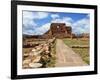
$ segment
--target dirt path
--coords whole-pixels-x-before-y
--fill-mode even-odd
[[[55,66],[57,67],[64,66],[80,66],[87,65],[81,58],[78,54],[77,54],[69,47],[60,39],[57,39],[56,48],[56,53],[57,55],[56,56],[57,58]]]

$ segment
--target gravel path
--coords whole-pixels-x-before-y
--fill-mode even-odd
[[[72,49],[73,48],[68,47],[61,39],[57,39],[56,48],[56,55],[57,53],[56,58],[57,58],[55,66],[57,67],[61,67],[62,65],[62,67],[67,66],[82,66],[87,65],[78,54],[75,53]]]

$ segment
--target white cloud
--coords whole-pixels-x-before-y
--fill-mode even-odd
[[[64,17],[62,18],[57,18],[52,20],[52,23],[65,23],[67,27],[68,26],[71,26],[73,21],[72,18],[68,17]]]
[[[23,23],[24,27],[27,27],[28,29],[28,26],[34,26],[32,27],[36,26],[36,23],[33,21],[34,17],[32,12],[24,11],[23,12]]]
[[[37,17],[36,15],[37,19],[41,19],[46,18],[48,17],[49,13],[45,12],[38,12],[36,13]]]
[[[37,12],[27,11],[23,11],[23,18],[26,19],[24,18],[33,19],[42,19],[48,17],[48,14],[50,13],[44,12]]]
[[[33,21],[35,20],[28,19],[24,19],[23,21],[23,25],[26,27],[33,26],[34,27],[38,25]]]
[[[89,33],[90,27],[90,25],[89,18],[85,17],[85,18],[79,20],[73,23],[72,28],[73,28],[73,32],[76,33]]]
[[[60,18],[61,17],[57,14],[51,14],[50,16],[50,13],[44,12],[34,12],[24,11],[23,14],[23,32],[24,34],[37,35],[42,35],[43,34],[50,29],[50,24],[53,23],[65,23],[67,27],[68,26],[71,26],[74,33],[78,33],[89,32],[90,24],[89,19],[89,15],[88,15],[84,18],[77,21],[75,21],[70,17],[66,17],[68,16]],[[40,19],[48,18],[48,15],[50,17],[51,16],[52,17],[52,21],[41,26],[38,26],[35,21],[36,19],[39,20],[37,19],[41,20]]]
[[[34,34],[33,30],[29,29],[31,30],[25,30],[24,29],[23,34],[33,35]]]
[[[43,19],[48,17],[49,13],[45,12],[37,12],[27,11],[23,11],[23,33],[26,34],[34,34],[38,33],[33,31],[36,30],[38,25],[36,23],[34,20],[37,19]]]
[[[37,25],[34,21],[34,19],[42,19],[47,17],[48,15],[48,13],[44,12],[35,12],[27,11],[23,11],[23,25],[26,26],[33,26],[33,27]]]
[[[26,30],[23,31],[24,34],[35,35],[41,35],[47,32],[50,28],[50,23],[47,23],[39,27],[36,27],[33,31],[32,29]]]
[[[53,14],[50,16],[54,19],[61,17],[57,14]]]
[[[86,33],[84,32],[89,33],[90,28],[89,15],[86,16],[86,17],[77,21],[75,21],[71,18],[70,17],[56,18],[52,20],[52,23],[65,23],[67,27],[68,26],[71,26],[73,31],[73,33],[79,33],[77,34],[82,33]]]
[[[23,11],[23,19],[28,18],[29,19],[33,19],[33,13],[29,11]]]
[[[64,17],[63,20],[69,22],[71,22],[72,24],[73,20],[73,19],[69,17]]]
[[[35,29],[35,35],[41,35],[48,31],[50,28],[50,23],[47,23],[42,26]]]

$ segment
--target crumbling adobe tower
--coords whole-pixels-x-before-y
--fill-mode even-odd
[[[72,28],[70,26],[66,26],[66,24],[64,23],[51,23],[50,28],[51,29],[47,31],[43,36],[46,38],[54,38],[52,37],[61,38],[67,38],[71,37],[72,32]]]
[[[52,23],[50,29],[52,33],[52,37],[61,38],[68,37],[72,36],[71,35],[72,30],[70,26],[66,26],[65,23]]]

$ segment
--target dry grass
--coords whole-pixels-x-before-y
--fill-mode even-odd
[[[71,46],[76,45],[89,45],[89,39],[72,39],[68,38],[66,39],[66,38],[62,40],[66,43],[64,44],[66,44],[71,47]]]
[[[51,56],[50,61],[51,62],[47,63],[47,67],[55,67],[56,59],[56,40],[53,45],[52,43],[51,50]]]
[[[89,60],[89,48],[73,48],[73,50],[81,56],[84,61],[88,64],[90,63]]]
[[[63,39],[64,43],[70,47],[77,45],[84,46],[85,45],[89,46],[89,39],[69,39],[65,38],[67,39]],[[90,64],[90,59],[89,56],[90,58],[89,53],[89,47],[85,48],[79,47],[81,48],[78,47],[74,48],[76,47],[72,48],[72,49],[82,57],[83,61],[84,61],[88,64]]]

